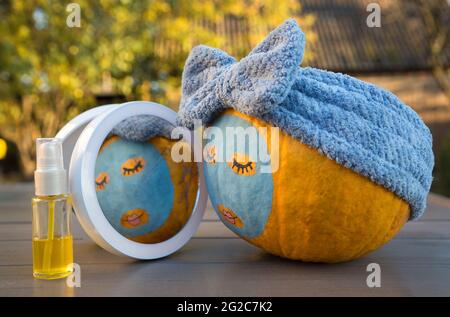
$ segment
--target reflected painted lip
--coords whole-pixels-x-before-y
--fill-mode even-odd
[[[217,206],[220,213],[223,219],[227,221],[229,223],[239,228],[242,228],[243,226],[243,222],[236,214],[232,209],[228,208],[221,204]]]
[[[147,223],[149,218],[149,216],[148,212],[143,209],[138,208],[136,209],[129,210],[122,214],[120,221],[122,226],[130,229],[138,227],[143,225]]]

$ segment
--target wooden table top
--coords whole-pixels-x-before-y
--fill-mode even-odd
[[[355,261],[339,264],[315,264],[290,261],[269,255],[238,238],[221,223],[209,207],[196,235],[181,250],[164,259],[149,261],[138,261],[110,254],[99,247],[88,238],[75,219],[73,224],[75,262],[81,266],[81,288],[68,288],[64,280],[47,281],[35,280],[32,275],[31,228],[31,208],[32,184],[1,184],[0,189],[0,296],[320,296],[450,296],[450,200],[430,193],[427,211],[421,219],[407,224],[396,238],[377,251]],[[381,268],[381,288],[369,288],[366,283],[368,273],[366,269],[369,263],[378,263]]]

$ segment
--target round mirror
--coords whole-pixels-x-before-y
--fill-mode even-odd
[[[171,132],[175,125],[176,113],[162,105],[146,102],[131,102],[120,105],[109,106],[99,115],[97,110],[92,109],[92,120],[82,128],[70,158],[69,182],[74,201],[74,207],[77,217],[87,234],[99,245],[111,252],[141,259],[150,259],[165,256],[175,251],[185,244],[195,232],[202,218],[206,203],[207,196],[204,184],[201,159],[196,159],[191,155],[192,161],[180,161],[172,159],[172,148],[175,146],[191,153],[191,137],[183,139],[171,139]],[[73,141],[74,134],[63,128],[57,136]],[[66,126],[76,126],[70,122]]]

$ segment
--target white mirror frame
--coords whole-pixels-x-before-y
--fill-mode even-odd
[[[110,105],[97,110],[91,108],[91,114],[84,117],[92,119],[84,128],[77,140],[70,159],[69,178],[69,187],[73,198],[75,213],[83,228],[92,240],[109,252],[138,259],[157,259],[168,255],[176,251],[189,241],[196,231],[202,219],[206,207],[207,195],[203,171],[202,159],[195,157],[198,162],[199,186],[195,206],[190,218],[183,228],[174,236],[160,243],[150,244],[139,243],[128,239],[115,230],[105,216],[98,202],[94,183],[95,175],[95,165],[99,150],[104,141],[113,128],[124,119],[138,115],[152,115],[163,119],[176,126],[176,113],[172,110],[159,104],[151,102],[134,101],[118,105]],[[63,138],[69,136],[68,130],[63,128],[57,136]],[[194,148],[191,135],[190,146]]]
[[[78,115],[74,118],[65,124],[63,128],[61,128],[55,137],[61,139],[63,144],[64,168],[68,171],[70,166],[70,161],[73,150],[79,137],[84,129],[93,119],[115,107],[119,106],[119,104],[109,104],[92,108]]]

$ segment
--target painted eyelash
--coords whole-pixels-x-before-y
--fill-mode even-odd
[[[110,180],[109,175],[105,172],[103,172],[99,174],[95,180],[95,183],[96,191],[100,191],[104,189],[108,185]],[[99,179],[101,180],[98,180]]]
[[[95,181],[96,186],[100,187],[106,184],[107,184],[107,177],[106,174],[100,182]]]
[[[251,172],[253,169],[252,162],[250,161],[245,164],[241,164],[234,159],[233,160],[232,168],[236,168],[238,173],[244,174],[245,172],[249,172],[249,170],[248,170],[249,168]]]
[[[138,172],[143,169],[142,161],[138,161],[136,165],[132,168],[130,168],[122,167],[123,175],[130,175],[134,173]]]

